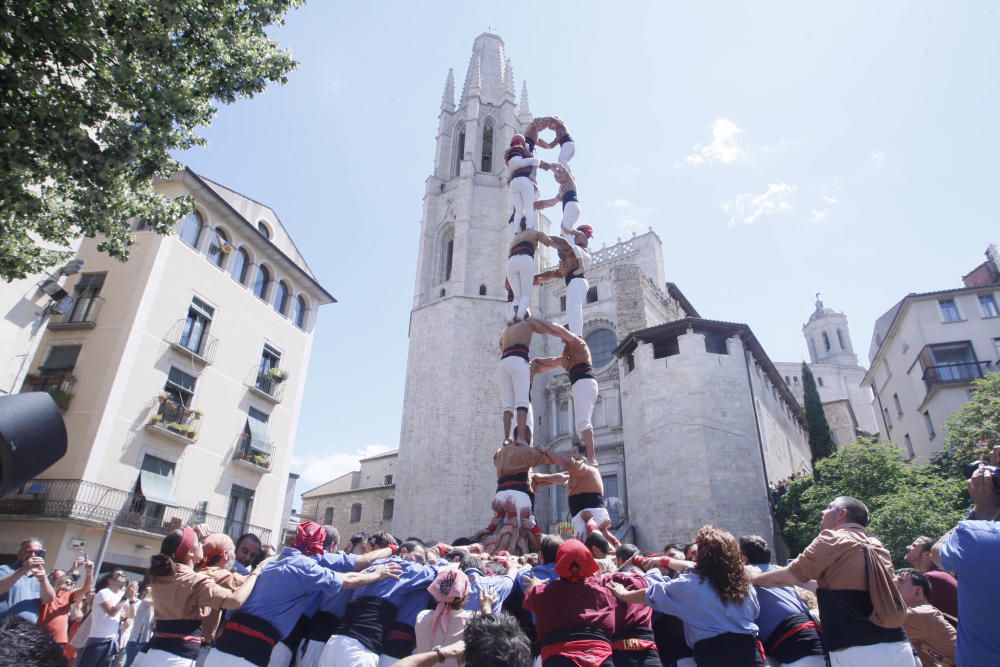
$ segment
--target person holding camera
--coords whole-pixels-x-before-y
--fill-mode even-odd
[[[939,566],[956,574],[958,581],[958,605],[960,622],[958,632],[956,663],[959,667],[1000,664],[1000,636],[996,631],[996,602],[1000,597],[1000,580],[996,576],[996,566],[1000,561],[1000,476],[996,467],[980,463],[969,479],[968,487],[974,506],[967,520],[962,521],[932,547],[932,557]]]
[[[54,591],[54,597],[50,602],[42,604],[38,623],[47,629],[56,643],[63,647],[68,643],[69,616],[71,607],[82,598],[92,588],[94,563],[79,556],[74,561],[69,572],[56,568],[48,576],[48,581]],[[85,576],[81,585],[76,585],[80,578],[78,570],[82,567],[85,571]]]
[[[38,621],[41,605],[50,603],[54,597],[54,590],[46,578],[44,557],[46,553],[41,541],[36,538],[29,538],[21,543],[17,560],[14,564],[0,566],[0,619],[12,614],[16,614],[33,623]]]

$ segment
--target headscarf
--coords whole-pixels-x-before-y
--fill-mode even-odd
[[[593,556],[584,544],[577,539],[570,539],[563,543],[557,550],[555,568],[561,579],[573,582],[580,582],[598,571],[598,566]]]
[[[428,589],[431,595],[437,603],[432,620],[431,629],[431,645],[443,644],[447,637],[451,619],[450,609],[454,603],[469,594],[470,582],[468,576],[462,571],[458,569],[446,569],[440,571]]]
[[[577,230],[584,234],[588,239],[593,238],[593,229],[590,225],[586,224],[582,224],[577,227]]]
[[[509,145],[512,147],[515,146],[524,146],[526,141],[524,136],[521,134],[514,134],[512,137]]]
[[[235,546],[231,538],[227,535],[223,533],[210,534],[202,543],[203,551],[203,559],[198,567],[202,568],[215,566],[224,554],[231,551],[235,551]]]
[[[307,520],[299,524],[297,531],[295,540],[292,546],[307,555],[316,556],[321,554],[325,551],[323,546],[326,536],[326,531],[322,526],[309,520]]]
[[[193,529],[188,526],[184,526],[182,537],[175,553],[173,556],[173,560],[178,563],[184,563],[190,555],[190,551],[194,544],[197,536]]]

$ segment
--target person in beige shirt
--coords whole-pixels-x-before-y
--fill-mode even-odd
[[[955,667],[957,632],[940,610],[930,604],[932,584],[924,574],[914,569],[902,569],[897,572],[895,580],[900,593],[908,608],[904,628],[916,655],[923,667]]]

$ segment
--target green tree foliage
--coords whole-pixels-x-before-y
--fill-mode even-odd
[[[942,451],[934,458],[934,462],[945,474],[959,478],[965,478],[962,469],[963,465],[976,460],[988,460],[989,451],[994,447],[1000,445],[1000,373],[992,373],[974,382],[974,392],[972,398],[949,416],[944,425],[945,433]]]
[[[871,512],[870,531],[885,544],[900,565],[907,545],[918,535],[939,536],[955,525],[967,504],[964,481],[942,478],[932,466],[910,466],[903,463],[899,450],[894,446],[862,437],[816,464],[815,477],[803,477],[793,480],[777,503],[776,515],[784,537],[792,554],[799,554],[818,533],[823,510],[837,496],[853,496],[865,502]]]
[[[209,124],[216,111],[214,103],[227,103],[262,92],[270,82],[283,82],[296,64],[264,30],[282,22],[287,11],[302,0],[0,0],[0,171],[0,276],[10,281],[64,261],[67,255],[50,248],[68,245],[72,237],[101,235],[100,249],[124,261],[134,240],[126,221],[141,216],[157,233],[165,233],[192,206],[188,200],[169,201],[152,190],[153,179],[178,169],[169,152],[205,143],[194,131]]]
[[[808,429],[808,438],[814,468],[817,461],[833,454],[836,449],[835,442],[824,412],[822,404],[814,378],[808,365],[803,361],[802,366],[802,375],[805,407]]]

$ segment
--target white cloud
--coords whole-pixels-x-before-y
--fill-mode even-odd
[[[337,452],[313,453],[303,456],[293,455],[289,470],[300,474],[296,489],[298,495],[334,479],[342,475],[359,469],[359,460],[368,456],[372,456],[389,451],[394,448],[381,445],[374,445],[357,450],[353,453]]]
[[[871,162],[877,165],[881,165],[886,161],[886,157],[885,153],[878,149],[872,149],[869,155],[869,158]]]
[[[838,200],[835,198],[831,196],[827,195],[822,195],[821,198],[823,201],[832,206],[832,205],[836,204]]]
[[[813,220],[818,222],[822,220],[829,215],[830,211],[825,209],[825,211],[821,210],[813,209],[811,212]]]
[[[634,204],[630,201],[625,199],[616,199],[611,202],[610,206],[611,206],[617,209],[630,209],[634,208]]]
[[[786,183],[770,184],[765,192],[760,194],[744,193],[729,201],[722,203],[722,209],[729,217],[728,224],[733,227],[738,221],[747,224],[754,224],[764,216],[773,213],[791,210],[792,206],[790,200],[797,187]]]
[[[731,121],[720,117],[711,123],[712,141],[708,144],[699,144],[694,147],[694,153],[686,157],[686,162],[698,165],[712,162],[717,162],[725,164],[734,162],[745,153],[745,149],[739,145],[738,140],[742,130]]]

